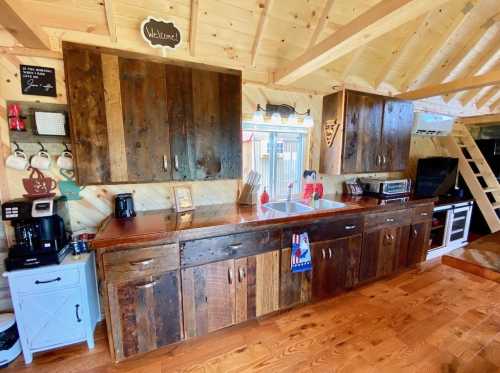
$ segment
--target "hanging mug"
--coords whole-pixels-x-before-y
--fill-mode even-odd
[[[44,170],[48,170],[50,167],[51,161],[49,153],[45,150],[40,150],[37,154],[32,157],[30,163],[32,167],[37,169]]]
[[[9,155],[6,160],[6,166],[13,169],[20,170],[25,170],[27,169],[29,164],[27,155],[21,150],[19,149],[13,152],[13,154]]]
[[[61,169],[66,170],[73,170],[74,168],[73,156],[71,152],[69,151],[63,151],[58,158],[56,162],[57,166]]]

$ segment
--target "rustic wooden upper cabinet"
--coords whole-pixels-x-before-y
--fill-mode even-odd
[[[373,172],[402,171],[407,168],[413,119],[413,106],[411,102],[404,101],[382,96],[360,92],[345,90],[324,97],[323,104],[323,122],[320,167],[320,172],[334,175],[354,173]]]
[[[63,43],[63,49],[71,122],[73,152],[75,157],[77,181],[80,185],[138,182],[157,182],[173,180],[238,179],[241,175],[241,71],[176,62],[115,50],[86,46],[70,43]]]

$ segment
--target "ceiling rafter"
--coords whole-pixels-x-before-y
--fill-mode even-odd
[[[423,70],[415,76],[415,79],[411,80],[407,79],[401,86],[401,90],[413,89],[416,87],[422,86],[423,84],[444,82],[449,77],[452,72],[468,54],[473,47],[482,39],[495,22],[491,17],[482,24],[476,32],[472,33],[463,46],[456,48],[454,48],[452,54],[448,57],[432,71],[427,75],[422,74]]]
[[[366,44],[380,36],[387,33],[412,20],[447,1],[448,0],[382,0],[365,12],[338,29],[331,35],[310,49],[294,60],[288,63],[282,68],[277,69],[274,73],[274,83],[289,84],[317,70],[335,60]]]
[[[490,88],[486,90],[482,96],[477,100],[475,104],[478,109],[480,109],[484,106],[495,96],[498,91],[498,87],[490,87]]]
[[[444,46],[448,45],[456,34],[467,22],[470,18],[476,5],[479,0],[474,0],[472,1],[468,1],[453,19],[452,23],[439,38],[432,43],[429,48],[427,48],[425,53],[420,53],[413,62],[412,69],[409,70],[404,79],[399,86],[403,90],[407,90],[413,81],[417,79],[428,64],[436,58],[442,50]]]
[[[195,56],[196,52],[196,48],[197,30],[198,26],[199,6],[199,0],[191,0],[190,8],[190,12],[189,45],[190,56]]]
[[[316,45],[320,35],[324,28],[328,20],[328,17],[333,6],[335,0],[326,0],[325,6],[324,6],[317,25],[313,32],[313,33],[309,42],[309,44],[308,49],[312,48],[315,44]]]
[[[261,14],[259,18],[257,29],[254,41],[252,46],[251,53],[251,65],[255,67],[256,65],[256,59],[258,54],[258,50],[260,45],[262,41],[264,30],[268,19],[268,15],[270,7],[272,6],[273,0],[264,0],[264,2],[261,6],[262,10]]]
[[[400,94],[395,97],[399,98],[413,100],[436,96],[454,92],[488,86],[500,84],[500,70],[496,70],[486,74],[454,80],[449,82],[439,84],[431,85],[418,89]]]
[[[485,115],[481,115],[471,116],[461,117],[457,118],[458,121],[466,125],[479,125],[483,124],[500,122],[500,114],[487,114]]]
[[[475,100],[480,94],[482,89],[478,88],[479,89],[475,89],[464,92],[460,98],[460,103],[464,106],[468,105],[471,101]],[[497,62],[497,63],[485,71],[481,71],[484,72],[482,73],[498,69],[500,69],[500,61]],[[492,58],[498,58],[497,54],[500,54],[499,50],[498,49],[498,43],[497,45],[493,47],[496,48],[495,52]],[[485,64],[481,65],[484,66]]]
[[[364,53],[368,45],[369,44],[365,44],[353,52],[351,57],[348,63],[342,71],[340,80],[344,81],[351,73],[354,67],[361,57],[363,53]]]
[[[426,16],[422,16],[418,18],[415,22],[415,26],[413,30],[409,34],[404,37],[396,48],[392,50],[390,57],[383,66],[380,70],[378,74],[375,78],[373,82],[373,88],[378,89],[381,84],[386,81],[392,70],[399,62],[401,57],[405,55],[409,49],[412,42],[421,32],[424,27],[427,27],[426,23],[428,19],[431,12]],[[406,24],[402,27],[408,27]]]
[[[112,0],[104,0],[104,5],[106,21],[107,26],[110,36],[110,40],[114,43],[116,43],[118,39],[117,38],[117,29],[115,21],[114,23],[113,9]]]
[[[44,49],[35,49],[20,47],[4,47],[0,46],[0,55],[7,55],[20,56],[33,57],[46,58],[57,59],[62,60],[63,58],[62,53],[57,51],[50,50]]]
[[[26,16],[26,10],[18,0],[0,0],[0,22],[10,34],[26,48],[41,49],[51,49],[49,35],[32,19],[28,19]]]

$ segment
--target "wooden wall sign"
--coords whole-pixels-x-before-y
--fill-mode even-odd
[[[53,97],[57,96],[56,88],[55,69],[47,67],[24,65],[20,64],[20,68],[21,84],[22,94],[29,95],[48,96]]]
[[[153,48],[169,48],[174,49],[181,43],[181,34],[179,29],[174,22],[169,22],[159,19],[159,20],[150,16],[141,23],[141,34],[146,42]]]

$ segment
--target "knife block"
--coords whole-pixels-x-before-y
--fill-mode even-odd
[[[253,186],[247,183],[244,183],[238,198],[237,203],[240,205],[256,205],[258,202],[258,193],[259,185],[255,185]]]

